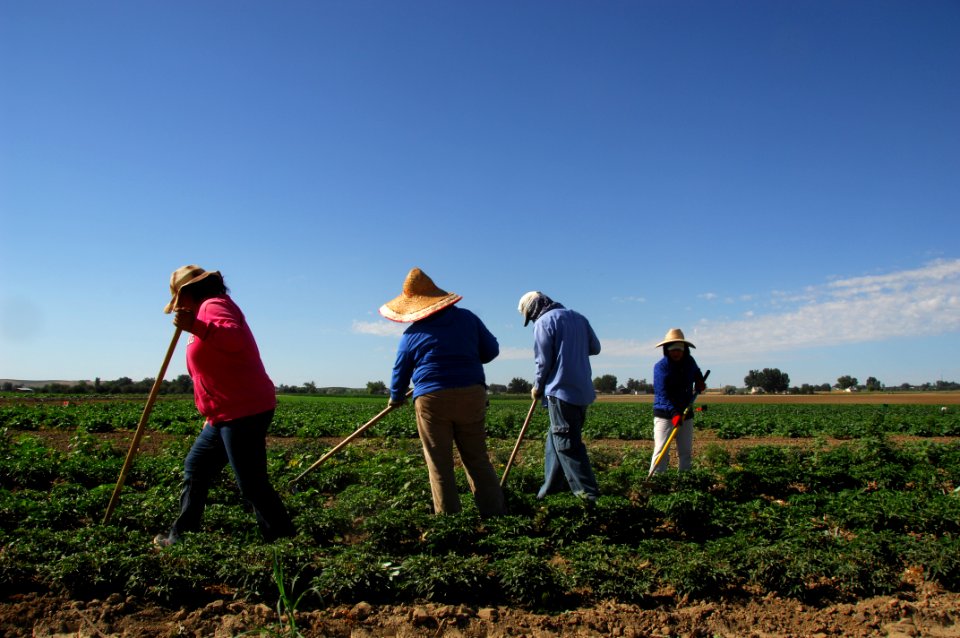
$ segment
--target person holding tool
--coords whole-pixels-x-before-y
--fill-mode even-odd
[[[409,382],[413,382],[413,399],[418,429],[428,470],[435,514],[459,513],[461,507],[454,471],[453,445],[457,448],[480,514],[485,517],[505,514],[505,500],[498,478],[488,455],[485,425],[487,402],[484,366],[499,355],[499,344],[480,319],[469,310],[454,306],[463,296],[441,290],[420,268],[413,268],[407,275],[400,295],[381,306],[379,311],[386,319],[411,324],[401,336],[391,380],[389,406],[394,407],[403,405]]]
[[[669,449],[665,449],[672,435],[676,439],[680,472],[691,469],[693,438],[693,403],[695,396],[705,389],[705,378],[690,352],[694,344],[686,340],[680,328],[672,328],[667,333],[664,340],[654,346],[663,348],[663,356],[654,366],[654,447],[649,474],[664,472],[669,466]]]
[[[541,399],[548,409],[550,424],[545,443],[545,455],[544,482],[537,495],[538,500],[563,490],[566,484],[575,495],[592,503],[599,496],[599,489],[582,437],[582,430],[588,406],[596,399],[589,356],[601,353],[601,344],[586,317],[561,305],[539,291],[530,291],[520,298],[518,309],[524,320],[524,326],[534,321],[534,350],[536,371],[531,395],[533,399]]]
[[[165,547],[178,543],[185,532],[199,530],[210,486],[228,462],[231,466],[242,496],[253,507],[258,525],[265,540],[269,542],[296,534],[293,523],[279,496],[270,483],[267,472],[266,434],[273,417],[276,404],[274,385],[264,369],[256,342],[242,312],[229,295],[219,271],[207,271],[194,264],[173,271],[170,282],[171,300],[164,309],[165,314],[175,310],[174,325],[191,334],[186,348],[187,368],[193,381],[196,406],[206,422],[184,461],[183,485],[180,497],[180,513],[168,533],[156,535],[154,544]]]

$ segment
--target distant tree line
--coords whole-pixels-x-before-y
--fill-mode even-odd
[[[151,390],[155,382],[155,378],[146,378],[140,381],[134,381],[128,377],[122,377],[115,380],[103,380],[96,378],[93,383],[86,381],[80,381],[75,384],[57,383],[52,383],[41,386],[35,386],[31,388],[35,392],[51,394],[91,395],[148,394]],[[163,380],[158,391],[161,394],[193,394],[193,382],[189,375],[183,374],[172,380]],[[0,391],[11,392],[20,389],[10,381],[0,384]]]
[[[934,383],[925,383],[917,386],[906,383],[896,386],[887,387],[875,377],[870,375],[862,385],[857,378],[850,375],[841,375],[833,385],[826,383],[818,385],[804,384],[798,387],[789,385],[789,376],[776,368],[766,368],[762,370],[752,370],[744,377],[744,385],[748,391],[761,391],[769,393],[804,394],[813,394],[817,392],[828,392],[835,390],[851,392],[858,391],[874,392],[879,391],[893,392],[900,391],[947,391],[960,389],[960,383],[949,381],[938,381]],[[727,386],[724,390],[728,393],[736,393],[737,389]]]
[[[916,385],[905,383],[895,386],[886,386],[872,375],[862,384],[852,375],[841,375],[834,384],[815,384],[789,385],[789,375],[776,368],[765,368],[761,370],[751,370],[744,378],[744,387],[725,386],[720,390],[726,394],[756,393],[811,394],[836,390],[845,391],[887,392],[908,391],[960,391],[960,383],[943,380]],[[93,383],[82,381],[74,384],[54,383],[31,387],[32,391],[47,394],[100,395],[149,394],[156,379],[149,377],[136,382],[127,376],[113,380],[95,379]],[[383,381],[368,381],[365,388],[331,387],[317,387],[313,381],[298,386],[282,384],[276,387],[279,394],[354,395],[387,395],[390,391]],[[653,385],[645,379],[628,379],[622,386],[615,375],[607,374],[593,378],[594,389],[600,394],[653,394]],[[185,373],[173,379],[161,381],[159,393],[169,395],[194,393],[192,379]],[[488,390],[491,394],[529,394],[533,383],[516,376],[506,385],[489,383]],[[15,383],[8,381],[0,384],[0,391],[13,392],[20,389]]]

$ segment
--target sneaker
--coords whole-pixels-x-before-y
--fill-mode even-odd
[[[164,548],[169,547],[177,543],[179,539],[171,534],[171,535],[164,534],[160,533],[153,540],[153,544],[158,547]]]

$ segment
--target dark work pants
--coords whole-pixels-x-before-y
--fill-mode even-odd
[[[184,462],[184,482],[180,497],[181,511],[171,530],[171,536],[176,537],[185,532],[199,529],[210,486],[228,462],[231,466],[242,497],[253,507],[260,530],[267,541],[295,534],[294,526],[279,496],[269,482],[266,458],[266,433],[274,414],[273,410],[213,425],[205,425],[191,448]]]

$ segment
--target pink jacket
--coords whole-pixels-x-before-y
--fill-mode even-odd
[[[193,379],[195,400],[199,412],[214,424],[261,413],[276,408],[275,389],[263,366],[257,345],[240,309],[227,294],[205,300],[198,310],[194,326],[194,333],[190,335],[186,350],[188,372]]]

